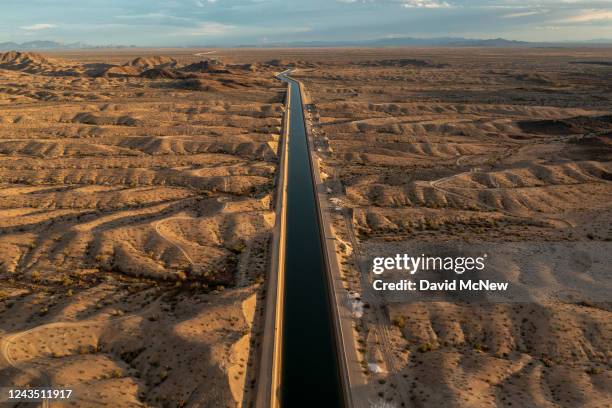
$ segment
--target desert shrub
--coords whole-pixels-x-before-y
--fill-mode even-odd
[[[246,249],[246,245],[244,241],[243,240],[239,240],[228,249],[235,254],[239,254],[243,252]]]
[[[592,375],[596,375],[601,373],[604,371],[600,368],[596,367],[590,367],[584,371],[587,372],[585,373]]]
[[[402,316],[398,316],[393,320],[393,324],[399,328],[401,329],[404,328],[406,323],[404,317]]]
[[[419,346],[417,349],[419,352],[423,353],[434,350],[433,349],[433,345],[430,343],[424,343],[420,345]]]

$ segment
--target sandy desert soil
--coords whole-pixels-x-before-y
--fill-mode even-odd
[[[372,50],[314,51],[293,58],[311,101],[309,119],[333,211],[346,288],[355,310],[355,334],[371,401],[386,406],[425,407],[601,407],[612,406],[612,327],[610,254],[612,250],[612,70],[603,62],[612,60],[610,49],[448,49],[404,49]],[[437,256],[443,247],[490,254],[492,269],[522,293],[514,302],[470,301],[447,296],[435,302],[371,290],[371,257],[404,254]]]
[[[49,386],[74,389],[74,399],[52,406],[177,407],[238,406],[249,401],[256,380],[252,374],[257,347],[263,282],[268,263],[270,230],[274,223],[272,202],[284,89],[274,78],[275,64],[227,64],[222,59],[190,54],[178,59],[165,54],[143,53],[46,55],[12,52],[0,54],[0,386]]]

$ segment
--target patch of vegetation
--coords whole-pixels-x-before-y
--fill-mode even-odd
[[[405,327],[406,323],[404,317],[402,316],[398,316],[393,320],[393,324],[399,328],[401,329]]]
[[[418,346],[417,350],[422,353],[428,352],[433,350],[434,348],[434,347],[431,343],[427,342],[428,343],[422,343],[422,344]]]

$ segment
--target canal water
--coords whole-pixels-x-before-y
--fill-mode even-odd
[[[286,408],[303,407],[342,407],[342,401],[335,341],[332,328],[329,295],[323,256],[319,222],[312,179],[302,106],[298,83],[283,77],[284,82],[291,82],[291,100],[289,149],[288,158],[285,281],[281,393],[282,406]]]

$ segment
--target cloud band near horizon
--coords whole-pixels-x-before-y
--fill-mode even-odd
[[[4,0],[2,6],[2,23],[0,27],[0,41],[54,40],[67,43],[80,41],[95,45],[117,44],[147,46],[236,45],[247,44],[262,45],[273,42],[364,40],[377,38],[407,36],[414,37],[437,37],[504,38],[529,41],[579,41],[603,38],[612,39],[612,3],[608,1],[574,0],[541,0],[537,3],[519,0],[318,0],[306,2],[293,0],[175,0],[171,2],[158,0],[136,0],[128,2],[117,0],[88,0],[83,2],[32,0],[28,1]]]

